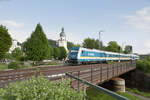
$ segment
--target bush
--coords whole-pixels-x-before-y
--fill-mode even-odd
[[[142,71],[148,73],[150,73],[150,61],[146,60],[139,60],[137,63],[137,68]]]
[[[63,60],[67,57],[67,53],[65,48],[63,47],[59,47],[60,53],[59,60]]]
[[[21,68],[20,64],[17,62],[10,62],[12,63],[8,64],[8,69],[17,69]]]
[[[7,64],[1,63],[0,64],[0,70],[7,69],[8,69],[8,68]]]
[[[37,78],[34,77],[29,80],[24,81],[9,85],[8,87],[2,88],[0,90],[0,100],[83,100],[84,94],[83,96],[83,92],[79,91],[75,91],[75,90],[71,88],[69,84],[70,82],[66,80],[62,80],[61,82],[54,83],[56,82],[51,82],[47,79],[41,76]]]
[[[16,60],[20,60],[19,59],[22,55],[23,57],[23,53],[20,48],[15,48],[12,52],[12,58],[13,56]]]
[[[27,61],[28,60],[27,57],[23,56],[21,56],[17,58],[19,62],[20,61]]]

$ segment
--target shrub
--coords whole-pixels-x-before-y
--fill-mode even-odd
[[[27,57],[23,56],[19,56],[21,57],[18,57],[18,61],[27,61],[28,60]]]
[[[138,69],[147,73],[150,73],[150,61],[146,60],[139,60],[137,63],[137,67]]]
[[[69,84],[69,81],[65,80],[60,81],[62,82],[56,82],[58,83],[51,82],[47,79],[42,77],[43,76],[40,76],[37,78],[34,77],[28,80],[9,85],[8,87],[2,88],[0,90],[0,100],[83,100],[84,94],[83,96],[83,92],[79,91],[79,92],[72,89]]]
[[[12,63],[8,64],[8,69],[17,69],[21,68],[20,64],[17,62],[10,62]]]
[[[23,53],[20,48],[15,48],[12,52],[12,57],[14,57],[17,61],[22,55],[23,57]]]

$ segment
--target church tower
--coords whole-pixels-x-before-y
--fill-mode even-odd
[[[64,31],[64,28],[62,26],[62,30],[60,34],[60,39],[58,41],[58,46],[60,47],[64,47],[68,53],[67,44],[66,35]]]

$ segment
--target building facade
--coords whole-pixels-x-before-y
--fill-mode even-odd
[[[58,41],[58,46],[60,47],[64,47],[68,53],[67,44],[67,42],[66,35],[64,31],[64,28],[62,28],[62,30],[60,34],[60,39]]]
[[[21,50],[21,43],[14,39],[12,41],[12,45],[9,51],[9,53],[13,53],[11,52],[16,48],[20,48]]]

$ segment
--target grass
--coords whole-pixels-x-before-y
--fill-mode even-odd
[[[126,88],[127,91],[140,95],[146,97],[150,98],[150,93],[146,92],[142,92],[135,88],[131,89],[132,88]]]
[[[0,70],[8,69],[8,65],[6,64],[0,63]]]
[[[60,65],[56,62],[51,62],[47,64],[44,65]]]
[[[95,100],[118,100],[108,95],[98,91],[98,90],[92,88],[88,88],[87,91],[87,95],[90,99]],[[141,100],[141,99],[137,97],[127,93],[117,93],[128,98],[131,100]]]

